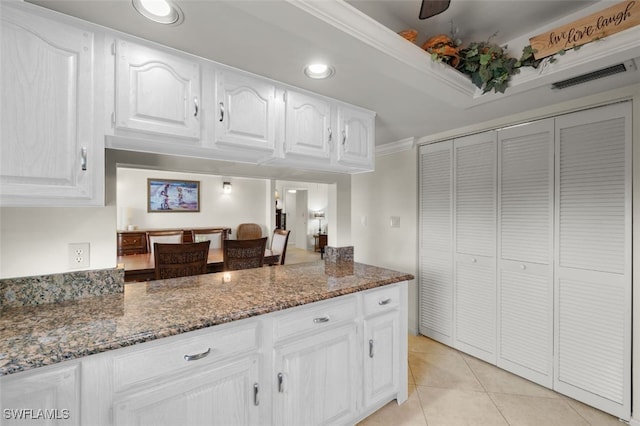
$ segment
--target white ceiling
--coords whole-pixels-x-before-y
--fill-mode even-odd
[[[427,136],[619,87],[640,82],[640,72],[629,72],[560,91],[553,91],[548,87],[552,82],[601,68],[632,58],[640,58],[640,27],[636,27],[569,53],[542,71],[522,72],[505,94],[480,94],[466,77],[445,65],[433,62],[424,51],[394,33],[411,27],[419,30],[419,44],[428,37],[440,33],[449,33],[453,21],[463,42],[485,40],[497,32],[493,41],[507,45],[518,56],[530,36],[605,8],[618,2],[523,0],[499,1],[453,0],[449,9],[440,15],[423,21],[417,20],[420,0],[353,0],[348,3],[340,0],[175,0],[184,13],[184,22],[176,26],[165,26],[153,23],[137,14],[128,0],[27,0],[33,3],[222,63],[364,107],[376,112],[376,146],[409,138]],[[326,60],[334,65],[337,74],[327,80],[310,80],[302,72],[304,65],[317,60]]]

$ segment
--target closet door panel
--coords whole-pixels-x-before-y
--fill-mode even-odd
[[[455,347],[460,350],[492,364],[496,364],[496,285],[495,258],[464,255],[457,255],[455,274]]]
[[[497,169],[496,132],[492,131],[454,140],[454,237],[456,265],[454,271],[454,346],[459,349],[488,362],[496,364],[496,203]]]
[[[453,287],[453,225],[452,221],[453,173],[453,141],[448,141],[421,147],[420,152],[420,315],[419,332],[448,345],[452,345]]]
[[[496,248],[496,133],[492,131],[455,140],[455,232],[456,252],[494,257]]]
[[[558,254],[555,266],[555,340],[556,350],[554,386],[558,391],[624,419],[630,419],[631,341],[631,104],[627,102],[559,117],[556,121],[556,250]]]
[[[497,363],[500,367],[550,388],[553,382],[553,261],[553,157],[554,119],[548,119],[500,131],[498,138],[499,163],[498,178],[498,353]]]

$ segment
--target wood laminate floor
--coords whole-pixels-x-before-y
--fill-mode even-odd
[[[626,424],[614,417],[465,354],[423,336],[409,335],[409,399],[399,407],[394,400],[359,424],[363,426],[379,425],[390,426],[535,426],[617,426]]]

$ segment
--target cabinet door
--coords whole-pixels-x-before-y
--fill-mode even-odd
[[[25,12],[9,6],[3,2],[1,10],[0,89],[0,141],[2,139],[0,161],[0,200],[2,205],[103,204],[104,159],[102,139],[94,138],[93,102],[94,42],[93,33]]]
[[[553,158],[554,120],[549,119],[499,131],[498,212],[498,352],[497,365],[546,387],[552,387],[553,347]]]
[[[453,345],[453,177],[453,140],[420,147],[420,256],[420,318],[419,329],[420,333],[448,345]]]
[[[80,425],[80,366],[77,362],[70,366],[69,365],[42,368],[46,371],[35,370],[30,372],[6,376],[0,380],[0,403],[3,419],[3,425],[21,425],[30,424],[53,425]]]
[[[561,392],[623,419],[630,419],[631,377],[631,236],[631,103],[627,102],[563,116],[556,119],[556,131],[555,252],[555,332],[556,356],[554,368],[554,388]]]
[[[336,137],[331,128],[331,106],[329,102],[289,90],[286,95],[285,130],[285,140],[284,155],[292,154],[312,158],[329,159],[331,154],[329,142]]]
[[[356,324],[352,323],[279,346],[275,348],[275,370],[277,385],[274,398],[274,411],[273,424],[297,426],[330,425],[346,423],[357,416],[357,384],[358,360]]]
[[[454,277],[455,347],[472,355],[491,363],[496,363],[496,202],[497,170],[496,133],[492,131],[454,140],[454,205],[455,247],[456,255]]]
[[[118,40],[116,46],[116,128],[154,134],[194,139],[200,138],[200,65],[195,62],[157,50],[152,49],[126,41]]]
[[[398,376],[400,369],[399,350],[400,346],[399,337],[399,314],[396,310],[385,314],[364,320],[365,338],[364,371],[364,404],[366,408],[386,399],[398,392],[399,380]]]
[[[339,133],[336,137],[337,149],[337,159],[338,163],[348,165],[361,166],[365,169],[373,169],[374,165],[374,147],[375,115],[354,109],[340,106],[338,108],[338,127]]]
[[[165,425],[169,426],[180,425],[253,425],[259,422],[259,404],[262,396],[258,381],[258,357],[247,357],[234,362],[212,364],[205,368],[195,369],[163,385],[149,386],[137,393],[120,396],[114,404],[114,425]]]
[[[229,146],[242,148],[259,149],[272,152],[275,146],[275,86],[267,82],[226,71],[217,73],[216,109],[218,108],[216,120],[216,143]]]

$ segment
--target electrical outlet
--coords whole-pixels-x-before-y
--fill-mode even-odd
[[[70,269],[88,269],[90,266],[90,245],[87,241],[87,243],[69,243],[68,250],[68,260]]]

